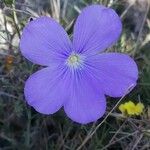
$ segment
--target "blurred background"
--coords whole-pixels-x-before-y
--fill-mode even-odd
[[[150,150],[150,0],[0,0],[0,150],[81,150],[79,149],[88,150]],[[97,121],[97,122],[86,125],[81,125],[73,122],[67,118],[62,110],[55,114],[50,116],[43,115],[38,113],[32,108],[28,106],[25,102],[23,93],[24,83],[28,76],[37,70],[41,67],[31,63],[20,54],[19,45],[19,41],[22,30],[28,21],[42,15],[51,16],[57,20],[66,30],[71,37],[72,33],[73,27],[76,18],[84,7],[95,3],[104,5],[113,8],[118,13],[122,20],[123,24],[123,31],[118,43],[106,51],[109,51],[127,53],[135,60],[138,65],[139,71],[139,79],[136,88],[127,95],[121,100],[121,103],[132,101],[136,103],[140,102],[144,104],[145,107],[141,115],[137,116],[125,116],[119,111],[117,103],[119,99],[107,97],[107,111],[104,117]]]

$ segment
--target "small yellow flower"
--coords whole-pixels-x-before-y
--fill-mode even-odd
[[[119,110],[124,114],[126,111],[125,106],[124,108],[124,104],[122,104],[119,106]]]
[[[139,115],[143,112],[144,106],[140,101],[136,106],[136,115]]]
[[[144,106],[141,102],[140,102],[136,104],[131,101],[130,101],[128,102],[127,102],[123,104],[122,103],[119,107],[120,112],[121,111],[123,115],[139,115],[143,112]]]
[[[136,105],[131,101],[130,101],[126,103],[125,102],[124,106],[126,110],[128,115],[134,115],[136,111]]]

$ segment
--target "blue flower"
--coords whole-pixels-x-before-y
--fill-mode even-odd
[[[41,17],[28,23],[25,27],[23,31],[20,43],[20,48],[23,56],[32,62],[46,67],[30,76],[26,82],[24,90],[26,102],[39,112],[43,114],[52,114],[58,111],[62,107],[69,118],[76,122],[84,124],[95,121],[104,115],[106,108],[106,100],[105,95],[108,95],[112,97],[120,97],[124,95],[127,90],[131,85],[135,86],[138,76],[138,71],[136,63],[127,55],[119,53],[103,53],[103,51],[117,41],[120,35],[122,29],[122,25],[120,19],[114,10],[100,5],[93,5],[84,9],[76,20],[73,33],[73,40],[71,41],[65,31],[54,19],[47,17]]]

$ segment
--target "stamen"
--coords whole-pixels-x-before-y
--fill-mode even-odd
[[[81,55],[73,53],[73,54],[70,55],[67,60],[67,65],[71,67],[72,68],[77,68],[81,67],[83,62],[83,57],[82,59]]]
[[[72,64],[78,62],[79,62],[79,56],[75,55],[71,55],[69,58],[70,63]]]

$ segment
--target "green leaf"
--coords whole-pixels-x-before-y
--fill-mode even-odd
[[[12,5],[13,4],[13,0],[1,0],[7,5]]]

